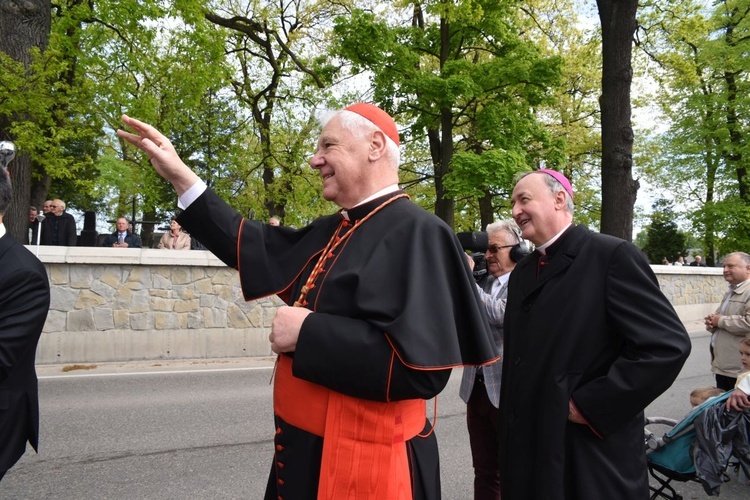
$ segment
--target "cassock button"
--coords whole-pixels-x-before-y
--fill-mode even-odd
[[[284,468],[284,464],[281,462],[277,462],[276,464],[279,469],[283,469]]]
[[[284,447],[281,445],[277,445],[276,448],[276,450],[280,452],[284,450]]]
[[[516,357],[513,362],[516,366],[520,365],[522,360],[521,359],[520,357]]]
[[[531,305],[529,304],[525,304],[523,307],[523,311],[525,312],[529,312],[531,308]]]
[[[283,479],[278,479],[278,481],[277,481],[279,485],[284,485],[284,483]]]
[[[508,416],[508,421],[510,424],[514,423],[515,419],[515,416],[512,414]]]

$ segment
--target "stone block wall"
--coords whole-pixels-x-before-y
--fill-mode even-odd
[[[267,338],[276,309],[282,303],[276,296],[246,303],[242,295],[237,271],[227,267],[209,252],[75,247],[29,247],[46,266],[51,285],[51,306],[37,352],[37,363],[90,363],[114,361],[263,356],[272,355]],[[719,268],[653,266],[662,289],[684,321],[697,321],[716,308],[727,288]]]
[[[237,272],[227,267],[207,251],[185,251],[41,247],[39,256],[46,266],[51,285],[51,305],[37,352],[37,363],[85,363],[128,360],[267,356],[272,354],[267,339],[275,312],[281,301],[275,297],[246,302],[241,291]]]
[[[661,290],[672,304],[678,314],[684,322],[700,322],[706,315],[715,311],[727,289],[727,284],[723,277],[722,268],[702,268],[686,266],[670,266],[654,265],[652,267],[659,281]]]

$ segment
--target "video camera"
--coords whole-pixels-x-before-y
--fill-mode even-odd
[[[470,255],[474,262],[473,275],[476,282],[482,280],[488,274],[485,253],[488,247],[488,234],[485,232],[475,231],[473,232],[458,232],[457,236],[461,245],[464,250],[471,252]]]
[[[486,276],[488,272],[485,257],[485,253],[489,247],[488,234],[485,232],[461,232],[457,234],[459,241],[464,249],[471,252],[471,256],[475,264],[473,273],[476,281],[478,282]],[[523,238],[519,230],[514,227],[512,231],[518,242],[511,247],[508,256],[512,262],[517,263],[531,252],[531,247]]]

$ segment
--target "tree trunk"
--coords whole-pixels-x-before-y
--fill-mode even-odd
[[[486,189],[483,196],[479,199],[479,203],[480,225],[482,231],[485,231],[487,226],[494,221],[494,208],[492,203],[493,195]]]
[[[0,5],[0,50],[16,60],[23,63],[27,70],[31,62],[30,48],[38,47],[43,50],[46,48],[51,26],[51,0],[1,0]],[[28,221],[28,212],[30,204],[31,171],[32,167],[30,157],[21,151],[16,143],[17,155],[9,166],[13,188],[13,196],[12,201],[3,221],[9,233],[24,243],[27,239]],[[11,123],[23,117],[7,117],[0,115],[0,140],[15,140],[9,130]]]
[[[632,176],[632,156],[633,134],[631,123],[631,111],[630,90],[633,73],[631,63],[633,37],[636,27],[637,0],[597,0],[602,28],[602,94],[600,99],[602,140],[602,164],[601,168],[602,198],[601,232],[619,237],[632,242],[633,220],[633,212],[639,184]]]
[[[453,199],[446,196],[444,185],[444,178],[450,171],[453,153],[453,116],[451,107],[443,107],[440,109],[441,121],[440,148],[440,157],[439,162],[433,161],[435,168],[435,187],[436,195],[435,214],[452,228],[454,227],[455,216],[454,212],[455,204]],[[448,21],[443,18],[440,24],[440,35],[441,39],[440,54],[440,63],[441,71],[450,54],[450,26]]]

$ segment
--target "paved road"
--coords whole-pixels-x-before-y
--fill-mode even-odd
[[[150,363],[100,366],[92,370],[78,370],[63,374],[58,367],[39,367],[42,415],[41,448],[39,456],[29,451],[0,484],[0,499],[253,499],[262,498],[272,451],[270,360],[221,360],[209,362]],[[447,389],[439,397],[437,431],[440,443],[443,497],[448,500],[471,499],[472,476],[464,407],[457,395],[461,372],[456,369]],[[688,394],[692,388],[712,383],[707,368],[707,335],[695,332],[693,355],[674,386],[648,409],[647,414],[680,419],[689,409]],[[735,478],[723,487],[721,497],[730,500],[748,500],[750,489]],[[682,484],[677,487],[686,499],[707,498],[698,484]],[[544,471],[538,471],[540,480],[544,480]]]

